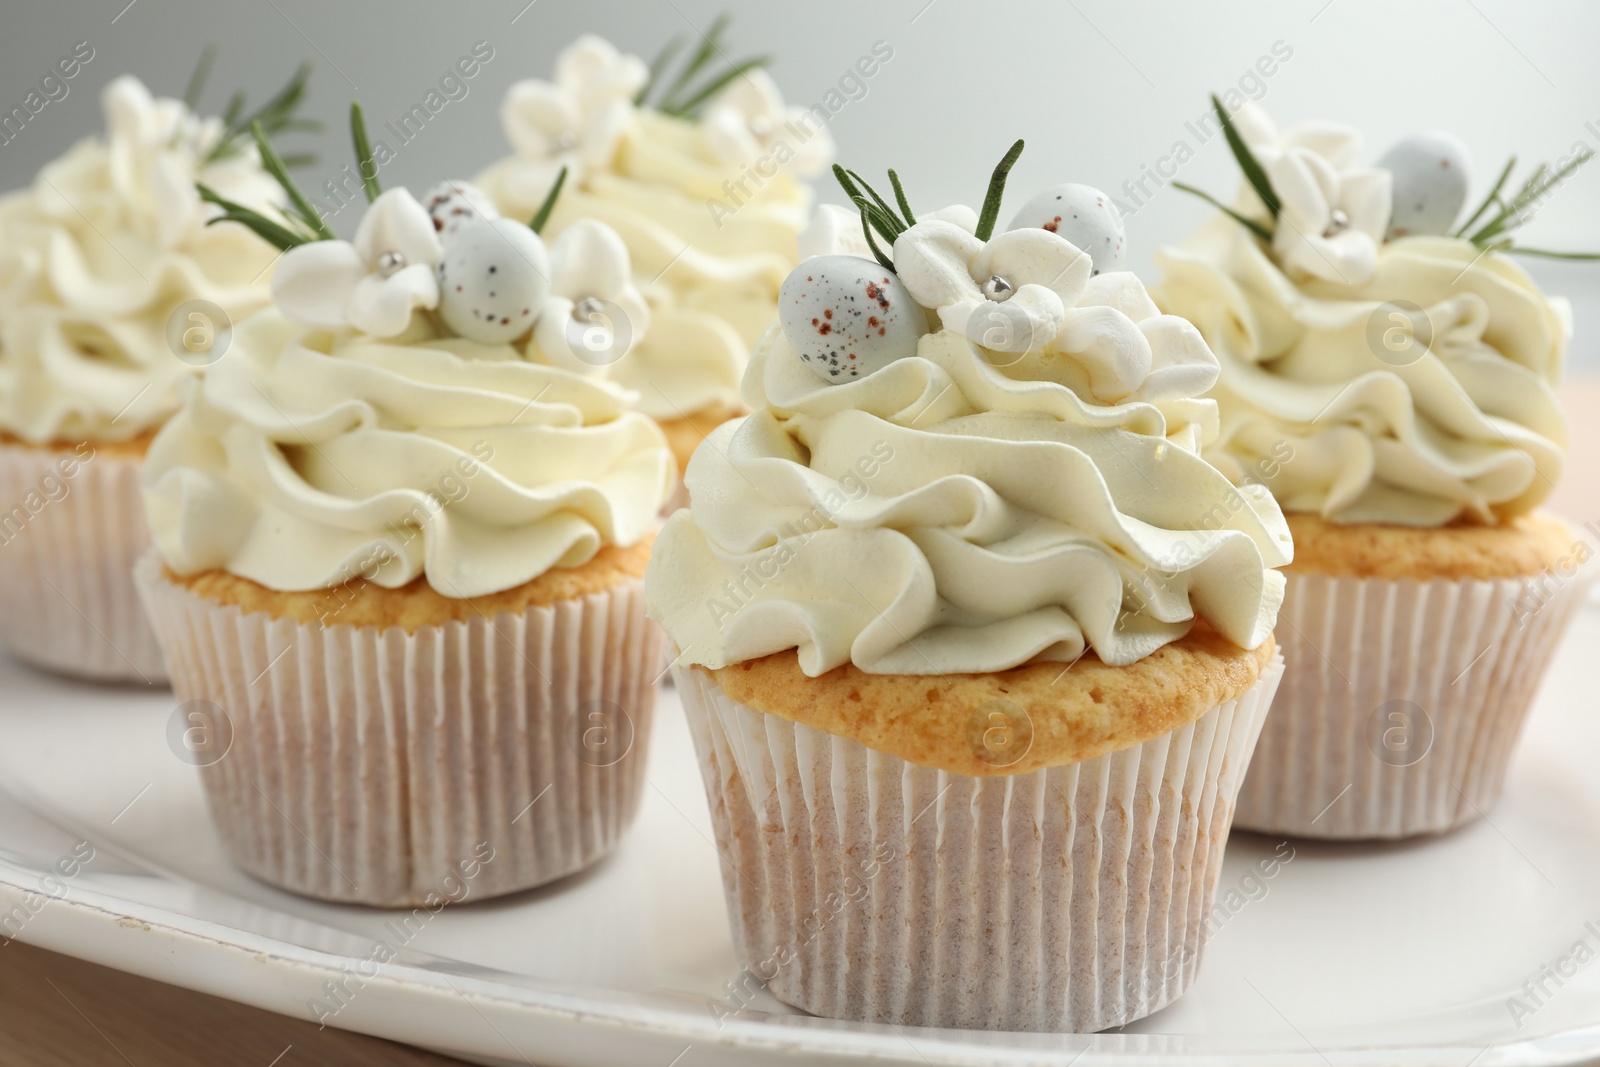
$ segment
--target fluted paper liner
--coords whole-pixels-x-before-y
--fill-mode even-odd
[[[1530,579],[1417,581],[1290,574],[1275,634],[1289,665],[1240,793],[1236,825],[1269,833],[1336,839],[1393,838],[1446,830],[1483,816],[1499,799],[1514,746],[1547,666],[1595,573],[1591,565],[1565,577],[1554,573]]]
[[[394,628],[307,624],[215,605],[166,578],[153,552],[140,563],[136,574],[172,667],[173,687],[180,701],[205,700],[224,708],[233,736],[225,756],[201,769],[212,817],[236,864],[264,881],[310,897],[382,905],[421,904],[466,882],[471,900],[530,888],[582,869],[609,852],[632,823],[642,794],[660,662],[661,632],[645,616],[642,579],[547,607],[406,631]],[[493,856],[468,880],[462,870],[488,849]]]
[[[759,984],[787,1003],[822,1016],[893,1024],[1021,1031],[1094,1031],[1128,1022],[1163,1007],[1187,989],[1199,964],[1239,782],[1283,669],[1278,655],[1252,688],[1177,731],[1076,764],[1011,776],[969,777],[918,766],[851,740],[752,709],[729,698],[708,673],[692,667],[674,668],[706,783],[735,941],[745,969],[733,989]]]
[[[150,543],[140,487],[142,458],[97,452],[85,460],[74,453],[0,444],[0,639],[15,656],[53,671],[100,680],[165,684],[167,674],[162,652],[141,606],[131,571]],[[60,477],[60,462],[71,459],[78,465],[71,477]]]

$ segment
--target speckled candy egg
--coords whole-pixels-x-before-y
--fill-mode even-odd
[[[1120,270],[1124,264],[1126,239],[1123,221],[1108,195],[1090,186],[1066,183],[1047,190],[1030,199],[1011,220],[1007,230],[1038,227],[1058,234],[1091,257],[1092,274]]]
[[[916,354],[918,338],[926,331],[926,315],[897,276],[872,260],[846,255],[827,255],[805,260],[787,276],[779,292],[779,320],[786,338],[801,360],[822,380],[835,384],[859,379],[898,359]]]
[[[473,220],[444,241],[442,258],[437,270],[440,291],[439,314],[448,327],[462,337],[489,344],[507,343],[524,334],[534,325],[550,287],[550,263],[543,241],[526,225],[514,219],[500,218]]]
[[[448,180],[439,183],[428,191],[422,202],[441,238],[454,236],[467,224],[478,219],[493,219],[499,217],[499,212],[487,195],[472,183],[459,180]]]
[[[1393,145],[1379,161],[1378,166],[1389,171],[1392,177],[1392,211],[1387,238],[1412,235],[1443,235],[1450,231],[1466,200],[1471,177],[1471,159],[1466,145],[1453,134],[1435,131],[1410,135]]]

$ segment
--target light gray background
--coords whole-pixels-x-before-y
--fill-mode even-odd
[[[157,93],[180,96],[204,44],[217,43],[221,53],[202,106],[219,112],[233,88],[244,88],[256,102],[272,92],[302,58],[316,64],[309,113],[326,121],[324,133],[284,139],[285,151],[315,150],[322,162],[300,173],[313,189],[350,159],[345,110],[358,97],[375,126],[408,110],[476,40],[496,50],[463,99],[448,104],[385,173],[385,182],[421,189],[444,177],[466,177],[507,151],[496,113],[505,88],[520,77],[548,76],[554,52],[582,31],[593,30],[648,58],[671,35],[705,29],[720,10],[732,9],[731,54],[772,53],[774,74],[792,102],[816,103],[880,39],[894,55],[830,124],[844,162],[870,177],[896,166],[918,205],[979,201],[989,170],[1013,138],[1026,137],[1030,145],[1013,175],[1010,208],[1044,185],[1065,180],[1093,183],[1116,196],[1183,139],[1198,151],[1177,177],[1222,195],[1232,192],[1238,173],[1220,137],[1202,145],[1184,126],[1205,110],[1207,92],[1232,87],[1280,40],[1294,52],[1264,84],[1263,105],[1282,123],[1318,116],[1349,122],[1366,132],[1369,159],[1410,130],[1439,127],[1460,133],[1475,153],[1475,198],[1511,152],[1527,164],[1568,154],[1579,140],[1600,151],[1600,4],[1577,0],[1248,0],[1214,3],[1096,0],[889,0],[751,0],[453,0],[449,3],[332,0],[5,2],[0,18],[0,112],[11,110],[77,41],[88,40],[97,53],[60,102],[51,102],[0,154],[0,189],[26,184],[40,166],[101,125],[97,89],[117,73],[135,72]],[[1525,244],[1600,251],[1600,160],[1560,188],[1524,233]],[[1577,312],[1576,370],[1600,371],[1600,265],[1526,262],[1550,290],[1572,296]],[[1208,210],[1193,198],[1166,187],[1128,219],[1132,267],[1151,278],[1150,250],[1187,234]],[[355,226],[351,211],[334,224],[346,234]],[[822,196],[843,202],[829,181]]]

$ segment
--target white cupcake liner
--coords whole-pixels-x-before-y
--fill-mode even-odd
[[[893,1024],[1021,1031],[1095,1031],[1150,1014],[1179,996],[1196,975],[1232,818],[1234,797],[1283,668],[1278,655],[1252,688],[1175,732],[1080,763],[1012,776],[970,777],[918,766],[850,740],[739,705],[699,668],[677,668],[677,683],[695,739],[720,850],[735,942],[746,969],[729,989],[764,988],[787,1003],[826,1017]]]
[[[661,632],[645,615],[642,579],[548,607],[404,631],[398,628],[308,624],[213,604],[166,578],[154,552],[139,563],[136,576],[170,661],[178,699],[208,701],[224,710],[232,746],[201,773],[216,826],[237,865],[262,880],[309,897],[381,905],[418,904],[463,880],[463,866],[490,849],[494,857],[466,881],[473,900],[528,889],[585,868],[610,851],[632,823],[642,796],[660,660]]]
[[[168,680],[164,659],[134,587],[131,569],[150,543],[140,487],[142,458],[98,452],[85,459],[75,453],[8,444],[0,446],[0,640],[16,657],[53,671],[91,679],[163,685]],[[71,477],[61,477],[63,460],[76,463]]]
[[[1565,628],[1583,602],[1595,568],[1589,566],[1565,578],[1437,581],[1343,578],[1291,573],[1275,634],[1289,665],[1240,794],[1236,826],[1275,834],[1338,839],[1391,838],[1443,831],[1480,817],[1497,802],[1520,729]]]

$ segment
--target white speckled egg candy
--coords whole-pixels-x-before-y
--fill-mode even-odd
[[[460,336],[487,344],[507,343],[528,332],[537,319],[550,288],[550,263],[543,241],[526,225],[514,219],[498,218],[472,221],[444,242],[443,255],[437,271],[440,292],[439,313],[446,325]]]
[[[918,340],[926,328],[926,315],[897,276],[873,260],[847,255],[827,255],[805,260],[787,276],[779,292],[779,320],[786,338],[801,360],[822,380],[834,385],[863,377],[898,359],[916,354]]]
[[[1450,231],[1466,200],[1471,178],[1471,159],[1466,145],[1455,135],[1440,130],[1410,135],[1393,145],[1379,161],[1378,166],[1389,171],[1392,177],[1392,212],[1387,236],[1391,238],[1412,235],[1444,235]]]
[[[483,191],[471,183],[463,180],[447,180],[432,186],[421,202],[433,221],[435,229],[443,238],[454,236],[467,224],[478,219],[491,219],[499,217],[499,211]]]
[[[1007,230],[1038,227],[1056,233],[1091,257],[1092,274],[1120,270],[1124,264],[1126,240],[1124,223],[1108,195],[1093,187],[1072,183],[1065,183],[1042,192],[1030,199],[1011,220]]]

